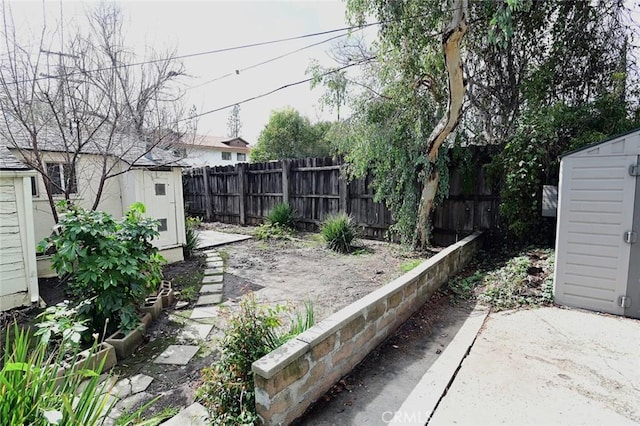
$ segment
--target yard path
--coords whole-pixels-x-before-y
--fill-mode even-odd
[[[182,318],[182,327],[176,338],[176,344],[171,344],[153,359],[152,363],[161,366],[185,366],[190,363],[201,348],[200,344],[206,341],[214,326],[209,320],[215,320],[218,316],[218,306],[222,301],[224,286],[223,260],[216,250],[207,250],[203,252],[206,257],[206,265],[199,296],[189,318]],[[147,391],[154,379],[152,372],[148,370],[149,374],[139,373],[131,377],[122,378],[113,385],[110,391],[110,400],[116,404],[104,424],[109,425],[115,424],[118,417],[126,412],[130,412],[155,397]],[[208,424],[208,412],[200,403],[193,402],[164,424],[169,425],[186,425],[203,426]]]

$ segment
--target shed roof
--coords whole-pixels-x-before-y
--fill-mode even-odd
[[[4,146],[0,146],[0,170],[30,170],[31,168],[25,164],[20,161],[8,148]]]
[[[601,141],[570,151],[566,153],[562,154],[560,158],[564,158],[568,156],[583,152],[589,150],[593,149],[601,145],[612,143],[617,140],[636,133],[640,134],[640,127],[639,127],[610,137]],[[636,146],[640,149],[640,143]],[[640,154],[640,152],[637,153]]]

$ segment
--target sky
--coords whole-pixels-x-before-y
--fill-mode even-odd
[[[126,43],[135,48],[139,61],[150,48],[161,51],[174,49],[181,55],[296,36],[340,28],[347,26],[344,1],[180,1],[157,0],[153,1],[118,1],[123,13]],[[187,90],[184,102],[187,108],[194,106],[199,113],[235,103],[309,77],[305,72],[314,58],[326,66],[336,65],[327,53],[336,41],[324,43],[270,63],[236,74],[235,71],[329,38],[337,34],[329,34],[322,36],[223,53],[186,58],[183,62],[188,77],[184,82]],[[272,111],[290,106],[307,116],[312,122],[335,119],[335,113],[321,106],[319,99],[323,92],[321,88],[311,90],[308,82],[241,105],[242,136],[251,144],[255,144]],[[44,18],[50,27],[60,21],[60,7],[64,22],[82,23],[86,21],[85,12],[97,2],[43,1],[9,1],[20,37],[37,37]],[[226,136],[229,109],[200,117],[198,124],[198,133],[217,136]],[[233,75],[214,81],[209,81],[229,73]]]

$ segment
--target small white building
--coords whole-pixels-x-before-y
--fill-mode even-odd
[[[554,293],[556,303],[632,317],[640,318],[640,177],[640,128],[630,132],[565,155],[561,160],[555,262]]]
[[[176,155],[183,157],[183,161],[190,167],[217,166],[233,165],[237,163],[246,162],[249,160],[249,143],[240,137],[220,137],[212,136],[197,135],[189,137],[184,138],[185,142],[181,143],[171,143]]]
[[[36,176],[36,172],[23,164],[4,147],[0,147],[0,312],[38,302],[39,298],[35,245],[34,223],[31,193],[31,179]]]
[[[103,165],[112,168],[109,174],[114,176],[105,181],[97,210],[105,211],[117,218],[121,218],[133,202],[142,202],[146,208],[146,215],[160,221],[159,231],[160,236],[153,241],[168,262],[183,261],[183,247],[186,241],[182,179],[182,169],[185,165],[169,152],[156,147],[147,153],[144,144],[125,136],[117,145],[122,152],[105,152],[98,139],[94,144],[88,144],[81,150],[75,163],[75,170],[69,170],[67,154],[55,131],[43,132],[40,136],[39,152],[50,176],[55,180],[55,190],[61,194],[54,196],[54,201],[64,199],[63,190],[67,181],[64,177],[71,174],[71,201],[86,209],[91,209],[100,185]],[[25,207],[31,210],[31,227],[34,239],[26,245],[34,257],[37,243],[50,234],[55,225],[43,177],[32,170],[28,179],[28,195]],[[27,157],[34,154],[26,140],[18,140],[12,142],[0,141],[0,161],[12,161],[25,167]],[[47,256],[37,256],[38,277],[55,276]],[[3,234],[0,244],[3,248],[9,239]],[[14,144],[21,144],[19,150]],[[6,274],[3,268],[0,275]]]

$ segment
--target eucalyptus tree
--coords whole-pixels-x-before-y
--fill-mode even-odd
[[[421,247],[428,243],[430,227],[429,220],[434,204],[448,193],[446,163],[441,147],[460,141],[467,143],[504,144],[516,135],[527,133],[521,127],[522,120],[533,112],[561,104],[577,109],[611,95],[621,99],[629,96],[631,79],[628,50],[630,29],[624,25],[624,5],[622,1],[545,0],[472,1],[413,0],[390,2],[379,0],[349,0],[347,4],[348,15],[354,24],[371,17],[383,22],[376,41],[370,48],[378,61],[368,65],[360,84],[348,88],[360,94],[349,96],[353,115],[344,122],[348,143],[343,148],[354,175],[372,169],[378,198],[387,201],[397,222],[394,228],[407,241]],[[554,145],[553,141],[530,142]]]

